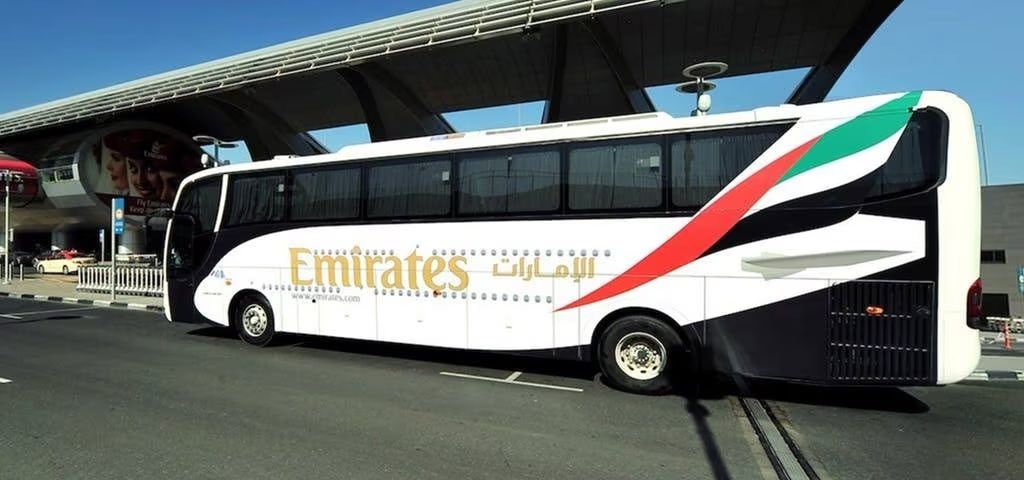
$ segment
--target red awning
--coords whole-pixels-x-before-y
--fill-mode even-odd
[[[7,170],[11,170],[13,179],[10,186],[12,201],[16,206],[23,206],[34,200],[39,191],[39,181],[37,169],[32,165],[2,152],[0,152],[0,172]],[[4,179],[0,175],[0,198],[2,198],[4,189]],[[2,208],[2,202],[0,202],[0,208]]]
[[[0,151],[0,170],[10,170],[25,177],[33,178],[37,177],[37,172],[35,167],[28,163],[15,158]]]

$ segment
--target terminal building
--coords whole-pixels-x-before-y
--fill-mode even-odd
[[[126,197],[128,225],[119,243],[121,253],[158,252],[162,232],[143,229],[144,215],[171,203],[181,178],[203,168],[197,136],[244,143],[254,161],[279,155],[308,155],[328,152],[309,131],[365,123],[371,142],[455,133],[443,113],[528,102],[544,101],[543,123],[655,111],[645,88],[681,83],[684,66],[712,60],[728,64],[727,77],[802,68],[808,71],[788,98],[765,98],[765,105],[821,102],[865,43],[900,4],[900,0],[785,1],[767,0],[464,0],[442,6],[298,40],[0,115],[0,149],[19,164],[30,194],[13,214],[14,249],[71,248],[97,252],[104,227],[108,230],[111,198]]]
[[[981,272],[983,284],[983,301],[985,314],[991,318],[1024,318],[1024,217],[1024,184],[986,186],[982,188],[982,231]]]

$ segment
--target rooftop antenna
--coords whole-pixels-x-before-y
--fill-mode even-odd
[[[716,84],[707,79],[718,76],[726,72],[728,68],[728,64],[721,62],[701,62],[684,68],[682,73],[684,77],[692,79],[683,83],[676,87],[676,91],[681,93],[696,94],[696,109],[691,112],[691,116],[702,116],[707,114],[711,108],[711,96],[707,93],[716,88]]]

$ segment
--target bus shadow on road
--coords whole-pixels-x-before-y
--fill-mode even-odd
[[[510,354],[495,353],[391,343],[384,342],[289,334],[278,334],[268,348],[295,347],[415,361],[493,370],[518,371],[543,375],[580,379],[592,381],[598,373],[595,367],[586,362]],[[233,329],[229,328],[209,326],[189,331],[189,335],[240,341]]]
[[[521,355],[451,349],[391,343],[322,337],[305,337],[289,343],[300,347],[320,350],[339,351],[356,354],[418,361],[490,370],[509,371],[520,371],[526,373],[572,378],[590,381],[598,374],[594,366],[587,362]]]
[[[232,339],[238,340],[238,334],[231,328],[227,327],[203,326],[203,327],[188,331],[187,334],[190,335],[213,338]]]
[[[751,380],[735,382],[736,394],[772,401],[863,410],[872,410],[899,413],[921,414],[930,411],[930,407],[916,397],[898,387],[872,386],[818,386],[762,380],[750,381]]]
[[[584,380],[588,382],[600,382],[610,389],[617,389],[589,362],[500,353],[483,352],[326,337],[281,334],[275,338],[269,347],[295,347],[405,360],[489,370],[512,371]],[[684,382],[676,395],[686,400],[690,415],[700,412],[699,401],[717,399],[732,396],[742,396],[793,403],[844,408],[909,413],[926,413],[930,407],[912,395],[897,387],[863,387],[819,386],[762,380],[740,379],[725,375],[707,375]],[[241,342],[233,329],[221,327],[204,327],[187,332],[191,335]]]

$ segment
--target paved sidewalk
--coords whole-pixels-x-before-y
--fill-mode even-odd
[[[1024,370],[1024,356],[995,356],[983,354],[976,370],[1000,370],[1013,371]]]
[[[117,295],[115,303],[111,304],[111,298],[109,293],[96,293],[84,292],[76,290],[77,276],[26,274],[24,280],[15,279],[8,285],[0,285],[0,293],[9,296],[20,296],[31,295],[57,301],[65,301],[73,303],[87,303],[108,306],[139,308],[152,310],[157,309],[162,311],[163,297],[127,295]]]

